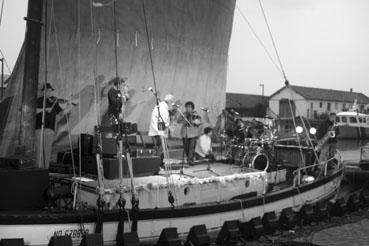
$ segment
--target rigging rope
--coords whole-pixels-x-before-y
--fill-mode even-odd
[[[118,75],[118,32],[117,28],[116,13],[116,2],[117,1],[113,0],[113,6],[112,4],[113,11],[114,29],[114,47],[115,53],[114,51],[115,59],[115,73],[117,80],[119,76]]]
[[[236,5],[236,8],[239,12],[241,16],[244,20],[250,29],[252,33],[259,43],[267,55],[270,60],[273,64],[279,73],[283,76],[283,74],[280,67],[278,65],[273,58],[263,42],[252,26],[250,22],[246,17],[239,7],[240,6]]]
[[[3,14],[4,4],[5,0],[2,0],[1,8],[0,13],[0,28],[1,26]]]
[[[284,78],[286,82],[287,81],[288,81],[283,65],[281,61],[281,60],[276,44],[272,33],[271,30],[266,14],[262,4],[262,0],[259,0],[260,9],[261,9],[263,15],[268,31],[270,37],[276,54],[278,62]]]

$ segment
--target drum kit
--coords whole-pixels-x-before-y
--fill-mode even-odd
[[[263,124],[261,129],[259,121],[257,125],[252,122],[245,122],[239,116],[238,118],[233,119],[235,127],[224,130],[221,135],[221,148],[225,158],[228,162],[241,167],[242,168],[251,168],[261,170],[266,170],[269,166],[270,159],[274,157],[272,156],[273,138],[269,133],[271,129]]]

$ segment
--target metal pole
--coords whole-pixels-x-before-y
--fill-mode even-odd
[[[4,58],[1,58],[0,60],[2,64],[1,67],[1,101],[3,100],[4,86]]]

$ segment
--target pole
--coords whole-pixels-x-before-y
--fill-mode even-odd
[[[1,101],[3,100],[4,88],[4,58],[1,58],[0,60],[2,64],[1,67],[1,73],[2,71],[1,76],[1,90],[2,88],[1,93]]]
[[[32,157],[34,145],[34,138],[36,118],[36,105],[38,85],[40,57],[41,37],[43,16],[43,0],[33,0],[28,2],[28,11],[26,19],[25,52],[23,83],[21,109],[21,119],[18,143],[19,144],[17,154],[23,154]]]

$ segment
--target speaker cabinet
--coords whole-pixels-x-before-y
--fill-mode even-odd
[[[182,242],[178,235],[177,228],[164,228],[161,233],[158,241],[156,245],[159,246],[182,246]]]
[[[279,218],[279,224],[280,228],[284,230],[288,230],[293,229],[296,224],[296,217],[294,212],[291,207],[290,207],[283,209]]]
[[[243,237],[244,238],[248,240],[258,240],[264,233],[264,229],[262,223],[262,221],[260,217],[256,217],[247,222],[241,222],[240,225],[240,230]]]
[[[72,246],[72,240],[70,236],[52,236],[49,242],[48,246]]]
[[[80,246],[104,246],[103,243],[103,238],[102,234],[97,233],[95,234],[88,234],[83,236],[82,239]]]
[[[264,214],[262,221],[263,226],[266,234],[273,234],[276,230],[278,226],[278,220],[274,211],[270,212],[268,212]]]
[[[24,246],[24,239],[22,238],[14,238],[12,239],[2,239],[0,242],[0,246]]]
[[[238,242],[240,237],[239,222],[238,220],[234,220],[230,221],[225,221],[217,237],[216,242],[217,244],[222,245],[226,245],[233,244]]]
[[[44,208],[45,204],[43,197],[44,193],[48,187],[49,183],[48,169],[30,168],[32,169],[22,169],[18,170],[10,169],[0,169],[0,210],[29,210],[40,209]]]
[[[185,244],[185,246],[206,246],[210,245],[210,236],[209,236],[205,225],[204,224],[202,225],[198,225],[194,226],[191,228]]]

